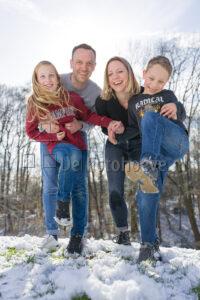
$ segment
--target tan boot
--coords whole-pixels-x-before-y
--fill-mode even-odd
[[[145,174],[143,170],[141,168],[139,164],[133,163],[130,162],[125,165],[125,173],[128,178],[132,181],[135,182],[139,182],[141,190],[145,193],[158,193],[159,191],[154,182],[152,178]]]

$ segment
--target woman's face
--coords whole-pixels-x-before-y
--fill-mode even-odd
[[[115,60],[110,62],[107,69],[108,81],[110,87],[117,93],[121,93],[126,92],[126,90],[128,82],[128,72],[126,68],[123,63],[117,60]]]
[[[58,85],[58,81],[56,73],[54,67],[51,65],[42,65],[38,68],[37,75],[37,80],[39,84],[48,90],[53,92],[57,90]]]

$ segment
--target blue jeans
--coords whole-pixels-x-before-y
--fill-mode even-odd
[[[57,200],[58,194],[58,182],[59,164],[48,151],[46,145],[41,143],[40,146],[41,160],[42,178],[43,186],[42,193],[44,212],[46,230],[48,234],[58,235],[58,228],[57,224],[54,219],[56,211]],[[75,235],[78,234],[83,235],[85,229],[87,224],[88,195],[87,174],[87,151],[82,151],[82,171],[77,182],[75,182],[71,191],[72,204],[72,208],[73,224],[71,231],[71,235]]]
[[[109,203],[112,215],[115,223],[118,229],[128,229],[128,212],[127,207],[124,196],[124,182],[125,176],[124,167],[125,163],[129,161],[130,159],[135,160],[139,160],[140,152],[140,140],[135,140],[134,145],[130,142],[114,145],[107,140],[105,150],[105,156],[107,176],[108,180],[109,198]]]
[[[155,112],[146,112],[141,122],[142,148],[141,159],[147,158],[155,161],[158,166],[158,174],[157,185],[160,193],[152,194],[146,194],[138,190],[136,197],[139,211],[140,220],[141,236],[142,242],[154,243],[156,239],[156,226],[157,212],[161,193],[163,188],[164,180],[167,174],[169,167],[177,160],[182,158],[187,152],[189,148],[189,141],[188,136],[184,129],[168,119]]]
[[[75,146],[71,144],[63,143],[58,143],[54,148],[52,152],[53,156],[55,160],[59,165],[58,176],[58,181],[57,200],[65,202],[69,202],[70,201],[72,189],[75,181],[78,180],[82,170],[82,151]]]

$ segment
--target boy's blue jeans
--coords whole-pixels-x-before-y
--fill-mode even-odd
[[[61,157],[61,150],[57,149],[58,154],[54,156],[49,154],[46,145],[41,143],[40,145],[41,159],[42,176],[43,186],[43,191],[42,191],[45,220],[46,229],[48,234],[58,234],[58,228],[57,224],[54,219],[56,211],[57,200],[66,200],[71,191],[72,204],[72,208],[73,224],[71,231],[71,235],[75,235],[78,234],[83,235],[87,222],[88,194],[87,187],[88,189],[87,180],[87,152],[85,149],[84,151],[78,150],[82,161],[80,170],[76,171],[76,179],[73,184],[69,179],[71,174],[70,169],[68,170],[70,159],[62,160]],[[59,175],[60,164],[66,164],[66,171],[65,178],[62,177],[62,173]],[[61,189],[58,189],[58,178],[61,182]],[[65,151],[70,155],[69,154],[69,149]],[[65,171],[65,168],[62,169]],[[64,148],[60,146],[59,147]]]
[[[146,112],[141,122],[142,146],[141,159],[146,158],[153,160],[158,164],[158,174],[157,185],[160,193],[153,194],[149,194],[138,191],[136,197],[139,211],[141,234],[142,242],[154,243],[157,237],[156,233],[157,213],[160,197],[163,188],[164,180],[167,174],[169,167],[177,160],[182,158],[187,152],[189,148],[189,141],[188,136],[184,129],[179,126],[165,117],[161,116],[159,113],[151,112]]]

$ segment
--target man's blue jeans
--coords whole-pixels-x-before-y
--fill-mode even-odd
[[[44,211],[45,219],[46,230],[48,234],[54,235],[58,234],[58,228],[57,224],[54,219],[56,211],[57,200],[58,194],[58,184],[59,164],[48,151],[46,145],[41,143],[40,146],[41,159],[42,177],[43,187],[42,194]],[[79,180],[75,181],[73,187],[71,191],[72,204],[72,208],[73,224],[71,231],[71,235],[75,235],[78,234],[83,235],[85,229],[87,224],[88,195],[87,174],[87,151],[81,151],[82,155],[82,169],[79,175]]]
[[[156,232],[157,212],[161,193],[163,188],[164,180],[167,174],[169,167],[177,160],[182,158],[187,152],[189,148],[189,140],[187,134],[183,128],[158,113],[152,112],[146,112],[141,122],[142,148],[141,159],[147,158],[153,160],[158,166],[158,174],[157,185],[160,193],[153,194],[149,194],[138,191],[136,196],[139,212],[140,220],[141,236],[142,242],[154,243],[157,237]]]

